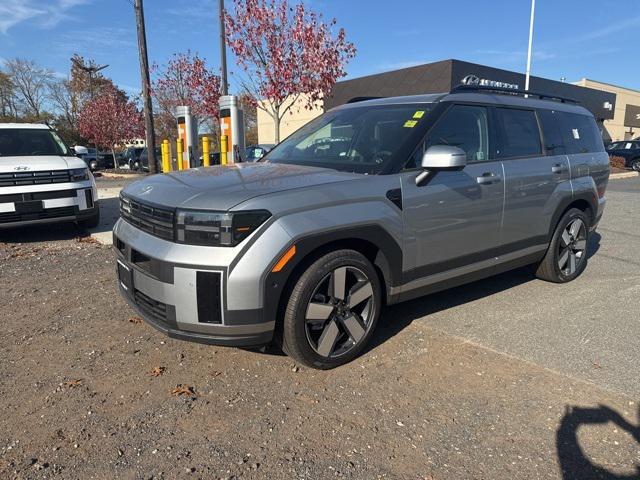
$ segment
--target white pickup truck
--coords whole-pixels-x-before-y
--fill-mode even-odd
[[[0,123],[0,229],[29,224],[59,222],[76,222],[84,228],[92,228],[99,224],[100,215],[95,181],[85,162],[79,158],[67,147],[54,130],[45,124]]]

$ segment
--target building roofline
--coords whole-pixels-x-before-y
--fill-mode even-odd
[[[592,82],[593,82],[613,87],[618,88],[622,90],[626,90],[640,95],[640,90],[638,90],[618,85],[589,78],[585,77],[584,77],[577,82],[573,82],[573,84],[579,86],[583,86],[578,84],[583,81]],[[590,87],[586,86],[586,88],[592,88],[594,87]]]

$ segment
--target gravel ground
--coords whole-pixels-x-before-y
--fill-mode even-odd
[[[114,278],[115,261],[112,251],[67,225],[0,234],[0,323],[0,410],[0,478],[102,478],[371,479],[432,479],[640,478],[640,408],[631,394],[556,368],[545,368],[544,363],[462,331],[450,332],[428,319],[411,321],[425,314],[424,300],[388,309],[370,352],[348,365],[326,373],[300,367],[274,349],[255,351],[199,345],[168,339],[140,321],[118,296]],[[472,300],[463,298],[456,307],[467,320],[478,311]],[[538,305],[544,310],[546,293],[532,289],[527,295],[539,295]],[[517,326],[501,333],[512,338],[523,338]],[[524,269],[497,282],[529,275]],[[614,297],[607,297],[612,310],[618,302]],[[608,371],[595,362],[590,369]]]

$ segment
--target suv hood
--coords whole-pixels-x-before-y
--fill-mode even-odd
[[[321,168],[294,165],[265,163],[259,162],[195,169],[152,176],[148,178],[131,184],[123,190],[124,194],[131,196],[141,201],[164,206],[197,209],[226,211],[249,199],[266,194],[298,188],[351,180],[362,175]]]
[[[28,172],[52,170],[64,170],[76,168],[86,168],[84,161],[76,157],[46,156],[10,156],[4,157],[0,156],[0,173]]]

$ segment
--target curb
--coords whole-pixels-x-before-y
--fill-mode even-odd
[[[99,172],[101,177],[107,178],[120,179],[132,178],[133,179],[137,178],[141,178],[145,176],[144,174],[122,174],[107,172]]]
[[[636,172],[624,172],[622,173],[616,173],[610,174],[609,179],[618,179],[629,178],[638,177],[640,174]]]

